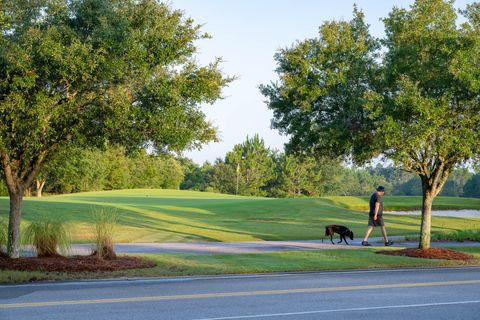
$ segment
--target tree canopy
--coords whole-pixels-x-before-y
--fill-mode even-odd
[[[363,13],[355,7],[352,20],[326,22],[320,28],[319,37],[299,42],[289,48],[281,50],[275,55],[279,80],[260,87],[274,113],[273,126],[291,137],[288,146],[289,150],[317,154],[328,154],[350,158],[357,164],[363,164],[375,157],[387,158],[403,169],[418,174],[421,178],[424,197],[420,248],[429,248],[432,199],[439,194],[455,166],[480,157],[480,4],[474,3],[457,13],[451,0],[418,0],[408,9],[394,8],[384,20],[386,37],[377,40],[370,35]],[[465,22],[457,26],[458,13],[464,16]]]
[[[19,225],[22,193],[29,186],[41,167],[63,144],[101,146],[108,142],[124,145],[129,151],[148,146],[158,152],[178,151],[199,147],[204,143],[217,139],[216,131],[199,107],[203,103],[212,103],[221,97],[221,89],[234,79],[221,74],[219,59],[205,66],[199,65],[195,58],[197,40],[209,38],[192,19],[186,18],[182,12],[153,0],[41,0],[31,1],[1,0],[0,5],[0,156],[11,201],[11,209],[9,231],[9,255],[18,256]]]

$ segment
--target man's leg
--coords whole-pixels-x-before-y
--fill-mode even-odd
[[[387,232],[385,226],[381,226],[381,231],[384,238],[386,244],[389,241],[388,238]]]
[[[367,242],[368,240],[368,238],[372,232],[374,228],[373,226],[368,226],[368,228],[366,234],[364,238],[364,242]],[[382,229],[383,231],[383,228]]]

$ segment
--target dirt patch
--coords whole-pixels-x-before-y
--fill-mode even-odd
[[[120,256],[115,259],[107,260],[100,260],[93,256],[81,256],[67,257],[58,256],[54,257],[35,258],[31,257],[27,258],[11,259],[7,257],[0,257],[0,269],[23,271],[65,272],[98,272],[143,268],[151,268],[156,266],[156,263],[139,257],[124,256]]]
[[[464,253],[449,249],[441,248],[418,249],[412,248],[406,248],[408,249],[385,251],[379,251],[375,253],[380,254],[399,256],[404,256],[420,258],[435,259],[458,260],[467,261],[475,259],[475,257],[469,254]]]

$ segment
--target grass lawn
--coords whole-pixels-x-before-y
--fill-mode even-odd
[[[342,224],[352,228],[357,237],[362,236],[365,231],[367,220],[368,197],[336,197],[289,199],[278,199],[243,197],[201,192],[170,190],[121,190],[117,191],[81,193],[40,198],[25,198],[23,210],[23,221],[30,221],[39,219],[43,216],[64,220],[70,224],[74,242],[90,242],[92,237],[92,220],[91,211],[98,206],[113,208],[119,212],[119,224],[115,237],[116,242],[212,241],[296,240],[311,239],[319,239],[324,232],[323,226],[329,224]],[[418,233],[420,221],[419,216],[408,216],[386,215],[385,219],[390,235],[408,235]],[[480,229],[480,219],[433,217],[433,232],[448,232],[467,229]],[[465,209],[480,209],[480,199],[440,197],[434,201],[434,208]],[[418,209],[421,205],[421,197],[403,197],[385,196],[385,210],[394,209]],[[2,197],[0,201],[0,216],[8,217],[8,198]],[[377,229],[375,235],[380,235]]]
[[[413,267],[424,267],[466,265],[466,262],[412,258],[374,254],[378,249],[385,250],[385,246],[380,248],[364,248],[357,250],[347,250],[295,251],[270,253],[210,255],[202,254],[171,254],[141,255],[157,262],[157,266],[150,269],[140,269],[114,272],[110,273],[86,273],[26,272],[2,270],[0,274],[0,283],[17,283],[38,280],[61,280],[118,277],[164,277],[198,275],[233,274],[284,272],[294,272],[332,270],[382,268]],[[463,248],[456,249],[473,255],[478,259],[468,264],[480,265],[480,248]]]

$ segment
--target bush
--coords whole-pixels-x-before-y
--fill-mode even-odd
[[[101,209],[95,209],[93,212],[93,217],[95,225],[95,242],[96,246],[95,250],[93,254],[100,259],[115,259],[116,255],[113,248],[114,241],[113,240],[113,236],[115,228],[117,221],[118,215],[116,211],[103,208]]]
[[[0,221],[0,255],[5,254],[6,254],[6,248],[8,240],[8,220],[3,218],[1,218]]]
[[[35,248],[38,257],[46,257],[59,256],[58,248],[62,254],[67,254],[70,247],[70,235],[67,226],[63,221],[49,220],[45,220],[41,221],[36,221],[29,224],[25,230],[25,236],[24,240],[25,244],[31,244]]]

